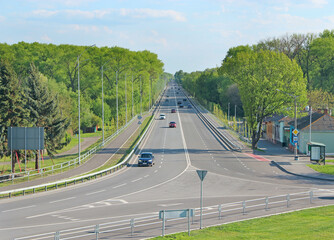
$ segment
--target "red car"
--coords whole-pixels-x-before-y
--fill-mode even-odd
[[[169,128],[176,128],[176,122],[170,122],[169,124]]]
[[[176,110],[175,109],[171,109],[171,113],[176,113]]]

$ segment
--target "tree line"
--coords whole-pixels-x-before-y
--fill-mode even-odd
[[[67,45],[61,45],[19,42],[11,45],[4,43],[0,45],[0,159],[9,153],[7,146],[7,127],[23,126],[27,127],[38,126],[45,128],[45,145],[48,155],[52,157],[60,149],[70,141],[72,135],[78,132],[78,74],[80,81],[81,128],[97,126],[102,127],[102,77],[103,79],[104,124],[115,130],[117,116],[116,101],[118,100],[118,116],[120,126],[137,114],[148,109],[172,75],[164,72],[162,62],[155,53],[147,51],[131,51],[127,49],[118,47],[94,47]],[[118,99],[116,99],[116,87],[118,91]],[[38,168],[38,160],[35,167]]]
[[[285,113],[293,116],[295,96],[299,113],[307,104],[315,108],[334,108],[334,30],[325,30],[319,34],[294,34],[263,40],[254,45],[244,45],[230,48],[222,62],[220,67],[199,72],[186,73],[181,70],[175,73],[175,79],[181,82],[184,87],[194,96],[209,107],[209,103],[216,104],[227,113],[229,104],[238,106],[238,117],[245,117],[250,128],[252,136],[252,147],[256,148],[260,137],[262,122],[264,118],[275,113]]]

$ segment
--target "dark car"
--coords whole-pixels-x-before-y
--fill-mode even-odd
[[[176,113],[176,109],[171,109],[171,113]]]
[[[169,124],[169,128],[176,128],[176,122],[170,122]]]
[[[178,106],[181,108],[183,108],[185,106],[181,104],[181,105]]]
[[[186,97],[185,99],[184,97],[183,101],[187,101]]]
[[[190,105],[189,103],[188,108],[192,108],[191,103]]]
[[[138,166],[153,166],[154,164],[154,157],[152,152],[142,152],[140,156],[139,155]]]
[[[178,106],[179,105],[182,103],[179,99],[177,102]]]

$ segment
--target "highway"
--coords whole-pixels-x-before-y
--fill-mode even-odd
[[[162,100],[162,104],[158,112],[148,135],[139,148],[143,151],[150,151],[154,153],[156,164],[152,167],[137,167],[137,156],[135,156],[128,167],[108,176],[90,182],[52,191],[9,199],[0,200],[0,229],[1,239],[9,239],[47,232],[54,232],[64,229],[141,216],[149,215],[163,209],[181,209],[199,207],[199,192],[200,181],[196,173],[196,169],[206,169],[208,173],[204,181],[204,206],[275,195],[298,192],[321,188],[331,188],[333,184],[322,181],[310,180],[285,174],[269,162],[256,160],[240,152],[227,151],[197,116],[193,108],[187,108],[188,102],[185,102],[185,108],[178,108],[176,100],[183,100],[182,92],[171,83]],[[174,121],[178,124],[176,128],[168,128],[169,121]],[[166,113],[166,120],[157,120],[160,113]],[[176,113],[171,113],[172,108],[177,109]]]

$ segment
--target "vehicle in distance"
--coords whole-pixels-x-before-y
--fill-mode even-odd
[[[171,109],[171,113],[176,113],[176,109]]]
[[[170,122],[169,124],[169,128],[176,128],[176,122]]]
[[[181,104],[181,105],[178,106],[181,108],[183,108],[185,106]]]
[[[187,101],[186,97],[185,99],[184,97],[183,101]]]
[[[166,115],[164,114],[160,114],[159,119],[162,120],[166,119]]]
[[[154,164],[154,157],[152,152],[142,152],[140,156],[139,155],[138,166],[153,166]]]
[[[181,104],[182,103],[179,99],[177,102],[177,104]]]
[[[188,108],[192,108],[191,103],[190,105],[189,103]]]

